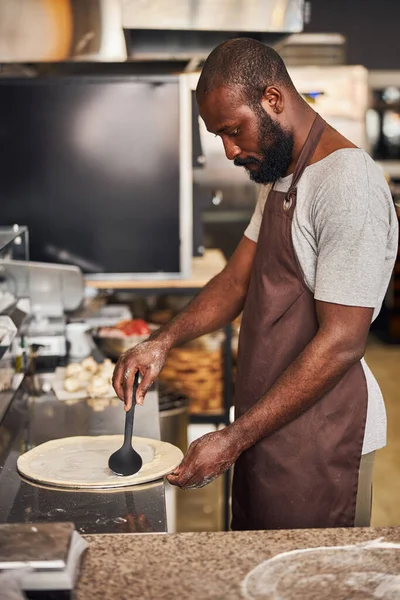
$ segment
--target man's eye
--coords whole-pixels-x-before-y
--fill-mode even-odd
[[[228,133],[227,131],[225,134],[226,135],[230,137],[233,137],[239,135],[240,131],[240,128],[236,128],[236,129]],[[215,134],[214,137],[220,137],[220,134]]]

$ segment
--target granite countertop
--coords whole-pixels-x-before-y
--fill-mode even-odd
[[[386,598],[400,598],[400,528],[372,528],[215,533],[193,533],[169,535],[85,535],[89,545],[76,591],[76,600],[127,599],[156,600],[189,599],[194,600],[258,598],[321,600],[321,585],[329,586],[324,589],[327,598],[344,599],[374,597],[361,592],[359,596],[349,592],[349,588],[340,589],[342,584],[333,581],[339,569],[324,570],[325,559],[313,565],[312,572],[304,573],[303,567],[296,567],[296,573],[285,563],[278,577],[274,576],[274,581],[282,579],[278,592],[274,595],[265,592],[265,586],[256,594],[247,588],[247,596],[242,583],[248,573],[261,563],[281,553],[298,549],[358,544],[384,538],[384,542],[399,543],[399,548],[390,548],[368,551],[368,556],[357,549],[358,562],[353,554],[351,560],[341,571],[340,581],[347,580],[354,587],[354,576],[358,576],[360,571],[370,570],[384,572],[384,580],[379,580],[381,585],[395,585],[395,595],[384,594],[375,597]],[[310,552],[295,555],[307,558],[310,563]],[[334,585],[339,585],[339,591],[335,590],[335,595],[331,594]],[[339,551],[327,552],[338,557]],[[328,573],[323,582],[321,572]],[[365,585],[365,581],[357,579],[361,586]],[[300,591],[293,583],[298,586],[301,577]]]

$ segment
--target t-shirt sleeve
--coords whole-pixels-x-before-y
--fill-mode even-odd
[[[257,243],[262,220],[265,203],[271,186],[267,185],[262,187],[259,192],[256,207],[249,224],[245,231],[244,235],[249,239]]]
[[[374,308],[379,304],[388,238],[390,231],[390,212],[386,182],[369,184],[368,168],[359,170],[350,168],[339,176],[327,177],[318,192],[313,207],[315,232],[317,244],[317,256],[316,277],[314,297],[318,300],[339,304]]]

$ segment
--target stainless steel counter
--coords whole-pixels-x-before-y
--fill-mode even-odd
[[[167,532],[164,487],[163,480],[141,486],[135,486],[118,490],[70,491],[40,487],[21,479],[16,470],[18,456],[34,446],[51,439],[82,435],[123,434],[125,414],[120,401],[100,402],[80,401],[75,404],[68,404],[58,401],[51,392],[40,397],[31,397],[23,385],[15,397],[0,426],[0,522],[18,522],[73,521],[81,533]],[[149,392],[144,406],[136,409],[134,434],[155,439],[160,438],[157,392]]]

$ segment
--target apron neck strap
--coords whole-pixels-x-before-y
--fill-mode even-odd
[[[297,185],[305,169],[308,165],[314,153],[322,135],[325,129],[326,124],[322,117],[317,113],[314,121],[299,156],[295,169],[291,186],[291,190],[297,187]]]

